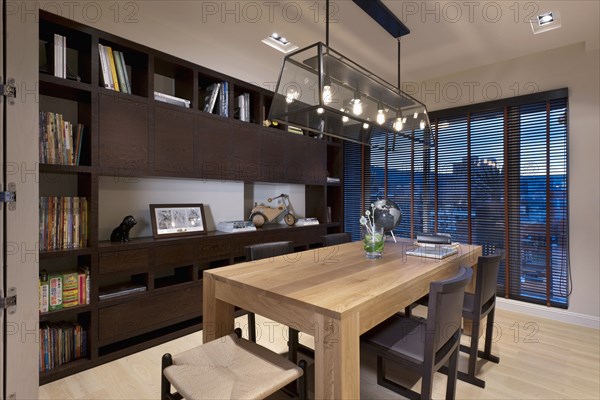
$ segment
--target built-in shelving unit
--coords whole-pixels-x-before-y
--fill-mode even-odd
[[[324,234],[343,230],[343,196],[341,183],[327,183],[327,176],[342,178],[342,147],[340,142],[291,133],[282,125],[264,127],[273,94],[267,90],[115,36],[44,11],[40,11],[40,72],[39,79],[40,111],[60,114],[63,120],[83,126],[79,164],[69,165],[44,163],[40,165],[40,197],[86,199],[85,217],[60,218],[54,208],[52,219],[41,219],[41,229],[48,228],[48,224],[78,224],[78,232],[85,231],[85,243],[77,247],[65,229],[64,246],[40,251],[40,270],[53,274],[85,268],[89,271],[89,303],[40,314],[40,322],[79,324],[85,332],[86,345],[83,357],[40,373],[40,383],[45,383],[192,332],[202,328],[202,272],[206,269],[229,265],[244,260],[244,246],[255,243],[292,239],[297,250],[318,247]],[[305,215],[319,218],[320,225],[300,227],[269,225],[252,232],[231,234],[216,232],[194,237],[161,239],[138,238],[128,243],[115,243],[99,240],[99,179],[103,176],[186,178],[193,179],[305,185]],[[104,46],[122,54],[131,92],[111,90],[104,83],[99,47]],[[54,77],[52,58],[54,34],[65,36],[67,78]],[[215,106],[211,111],[204,108],[215,84],[228,90],[216,95],[226,98],[226,112]],[[191,107],[155,101],[155,92],[185,100]]]

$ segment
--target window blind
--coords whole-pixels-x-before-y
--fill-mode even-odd
[[[431,131],[414,132],[410,135],[400,135],[393,132],[374,132],[371,149],[348,143],[345,153],[345,197],[350,201],[371,202],[384,196],[395,201],[403,210],[403,220],[394,233],[403,237],[413,237],[417,231],[452,233],[453,240],[481,245],[485,254],[500,252],[505,253],[498,279],[498,293],[504,297],[561,307],[567,307],[569,286],[568,257],[568,97],[567,88],[548,92],[440,111],[430,114]],[[361,214],[353,205],[345,203],[346,230],[352,232],[354,238],[359,238],[359,225],[350,226]],[[359,185],[357,175],[362,183],[363,193],[353,185]]]

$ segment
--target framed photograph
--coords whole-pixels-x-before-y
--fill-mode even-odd
[[[188,236],[196,235],[206,233],[206,222],[204,212],[203,204],[150,204],[150,210],[153,234],[154,239],[171,237]]]

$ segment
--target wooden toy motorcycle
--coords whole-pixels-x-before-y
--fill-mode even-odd
[[[282,214],[284,220],[287,225],[292,226],[296,223],[296,217],[289,211],[289,196],[286,194],[282,194],[273,198],[268,198],[268,202],[270,203],[274,200],[281,198],[281,204],[276,207],[272,207],[264,205],[259,205],[256,203],[249,216],[249,220],[253,222],[256,227],[259,227],[268,222],[272,222],[278,219]]]

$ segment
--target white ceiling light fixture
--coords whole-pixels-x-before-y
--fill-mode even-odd
[[[557,11],[550,11],[538,15],[534,18],[530,20],[531,27],[534,34],[536,34],[560,28],[562,26],[561,22],[560,13]]]
[[[263,43],[285,54],[293,51],[299,48],[284,37],[275,32],[260,41]]]

